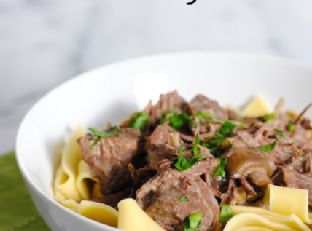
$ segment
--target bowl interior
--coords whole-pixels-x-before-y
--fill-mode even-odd
[[[36,189],[40,191],[48,197],[52,198],[52,185],[53,173],[57,160],[57,155],[69,132],[79,124],[88,127],[103,127],[109,122],[116,123],[132,112],[143,108],[149,99],[156,100],[161,92],[177,89],[181,95],[188,99],[198,93],[202,93],[219,101],[224,105],[228,104],[236,106],[242,105],[250,97],[257,94],[263,95],[267,100],[273,104],[281,97],[285,98],[286,108],[301,110],[312,100],[311,85],[312,87],[312,69],[308,67],[283,59],[277,58],[242,55],[211,53],[187,53],[185,54],[174,54],[142,58],[111,65],[86,73],[63,84],[46,95],[27,114],[20,127],[16,146],[19,164],[23,173]]]

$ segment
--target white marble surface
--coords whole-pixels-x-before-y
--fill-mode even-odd
[[[217,50],[230,50],[247,52],[266,53],[291,57],[312,64],[312,1],[306,0],[199,0],[192,6],[187,6],[185,0],[133,0],[129,1],[113,0],[0,0],[0,153],[13,149],[17,127],[24,114],[37,99],[50,89],[61,82],[77,74],[104,64],[136,56],[164,52],[200,49]]]

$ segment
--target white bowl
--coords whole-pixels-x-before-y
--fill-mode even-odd
[[[117,230],[90,220],[74,213],[54,201],[52,189],[53,174],[57,158],[55,153],[64,142],[64,138],[68,132],[79,124],[83,124],[87,127],[102,127],[109,121],[116,123],[133,111],[141,109],[151,97],[155,101],[161,92],[177,89],[181,95],[188,99],[198,93],[203,93],[218,100],[223,104],[240,105],[246,101],[251,95],[261,94],[274,104],[281,96],[285,98],[286,107],[299,110],[312,101],[312,68],[286,59],[270,57],[232,54],[196,52],[190,53],[170,54],[139,58],[106,66],[84,74],[66,82],[50,92],[34,105],[25,117],[19,128],[16,145],[18,163],[31,195],[39,211],[52,230],[73,231],[93,231],[104,230],[108,231]]]

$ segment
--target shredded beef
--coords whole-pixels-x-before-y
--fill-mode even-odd
[[[292,169],[290,169],[286,167],[281,167],[282,174],[284,185],[288,187],[302,189],[307,189],[309,193],[309,206],[312,207],[312,175],[310,174],[301,174]]]

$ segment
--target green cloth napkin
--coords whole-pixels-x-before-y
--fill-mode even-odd
[[[49,229],[40,216],[37,211],[33,204],[24,184],[23,180],[18,169],[14,153],[10,153],[0,157],[0,231],[49,231]]]

